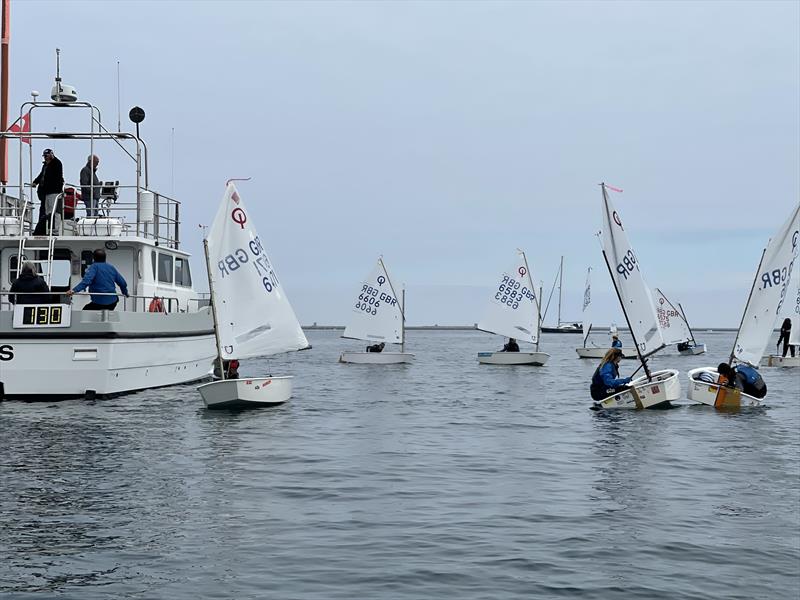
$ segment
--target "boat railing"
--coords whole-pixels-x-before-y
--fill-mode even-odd
[[[158,295],[130,295],[126,297],[121,294],[115,293],[81,292],[68,297],[64,291],[40,292],[20,292],[0,291],[0,311],[13,311],[15,303],[10,301],[9,296],[23,295],[28,296],[43,296],[50,302],[44,302],[40,304],[72,304],[71,298],[81,296],[110,296],[121,297],[122,308],[120,312],[138,312],[165,313],[188,312],[180,310],[180,303],[177,297]]]

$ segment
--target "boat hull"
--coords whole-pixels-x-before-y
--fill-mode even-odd
[[[284,403],[291,398],[292,390],[292,376],[232,379],[215,381],[197,387],[207,409],[220,409],[251,408],[272,406]]]
[[[687,356],[704,354],[706,351],[706,344],[696,344],[698,345],[692,346],[685,350],[679,350],[679,354]]]
[[[689,400],[720,409],[724,409],[761,406],[760,400],[744,393],[740,390],[696,379],[701,372],[707,372],[718,378],[718,373],[716,369],[711,367],[692,369],[688,373],[689,382],[688,395]]]
[[[549,354],[542,352],[478,352],[478,362],[481,364],[504,365],[526,365],[541,366],[545,365],[550,357]]]
[[[619,393],[599,401],[595,401],[593,408],[597,410],[618,409],[632,409],[636,410],[654,408],[665,408],[670,406],[670,402],[681,398],[681,388],[678,370],[669,369],[653,372],[651,381],[645,376],[639,377],[631,382],[631,389]]]
[[[340,355],[339,362],[343,363],[362,364],[397,364],[412,363],[415,354],[400,352],[344,352]]]
[[[784,357],[779,355],[770,355],[762,361],[762,366],[775,367],[800,367],[800,356],[793,357],[789,356]]]
[[[580,348],[575,348],[579,358],[586,359],[602,359],[607,351],[612,348],[608,347],[584,347]],[[635,348],[631,347],[621,348],[623,354],[623,358],[636,358],[637,356]]]
[[[560,333],[583,334],[583,329],[579,326],[573,326],[551,327],[545,327],[543,326],[541,330],[544,333]]]

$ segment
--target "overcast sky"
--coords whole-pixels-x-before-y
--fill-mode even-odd
[[[408,285],[408,322],[449,324],[477,322],[497,274],[513,260],[515,247],[526,249],[535,277],[550,287],[561,255],[565,256],[564,318],[579,319],[586,267],[593,266],[596,321],[622,320],[594,233],[600,228],[600,180],[625,189],[614,198],[648,282],[681,302],[695,324],[736,327],[763,247],[800,197],[800,3],[796,2],[206,2],[12,2],[10,114],[36,89],[48,97],[55,70],[55,47],[62,48],[61,78],[102,109],[105,126],[117,128],[116,61],[121,61],[123,128],[130,129],[126,111],[137,104],[148,112],[141,133],[150,146],[150,187],[182,200],[184,247],[194,254],[195,280],[204,287],[200,223],[210,223],[229,177],[253,177],[239,186],[302,323],[344,323],[360,282],[381,252],[399,284]],[[53,142],[68,177],[75,180],[89,150]],[[132,172],[109,150],[101,149],[100,178],[129,180]],[[33,122],[35,131],[54,124]],[[174,181],[171,153],[174,127]]]

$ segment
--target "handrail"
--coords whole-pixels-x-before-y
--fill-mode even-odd
[[[158,295],[140,295],[130,294],[125,297],[122,293],[102,292],[78,292],[66,297],[65,302],[53,302],[59,304],[72,304],[71,298],[75,296],[123,296],[123,312],[127,311],[127,300],[133,299],[134,303],[134,310],[128,312],[136,312],[137,301],[141,299],[143,307],[147,300],[159,299],[166,302],[167,313],[180,311],[180,305],[178,297]],[[15,296],[19,295],[34,296],[65,296],[66,292],[51,291],[49,292],[22,292],[0,291],[0,299],[4,296]],[[17,303],[9,301],[5,303],[13,305]],[[173,311],[173,302],[177,310]],[[146,309],[141,312],[149,312]],[[5,304],[0,301],[0,305]]]

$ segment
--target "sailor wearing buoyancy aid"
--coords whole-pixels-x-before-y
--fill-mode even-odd
[[[619,378],[619,364],[622,358],[622,352],[617,348],[612,348],[606,352],[600,364],[593,375],[590,390],[591,397],[595,400],[601,400],[617,393],[625,390],[631,381],[631,377]]]
[[[746,394],[760,399],[765,397],[767,393],[767,388],[766,384],[758,371],[750,365],[744,364],[740,364],[732,367],[727,363],[720,363],[717,369],[719,373],[727,378],[729,387],[733,387],[741,390]]]

